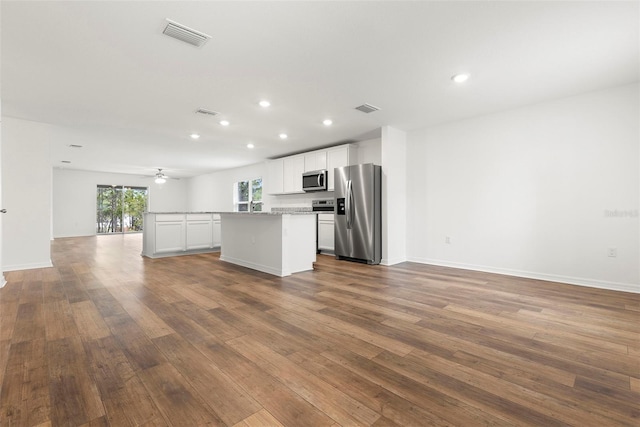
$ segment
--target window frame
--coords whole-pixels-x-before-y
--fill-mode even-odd
[[[260,181],[259,187],[262,191],[263,187],[263,182],[262,177],[256,177],[254,178],[244,179],[237,181],[233,184],[233,194],[234,212],[244,212],[261,211],[264,204],[262,193],[261,194],[260,200],[254,200],[254,188],[253,183],[256,181]],[[248,189],[248,200],[244,201],[239,201],[239,188],[241,183],[247,183]],[[239,208],[244,205],[246,208],[244,211]],[[254,208],[259,205],[259,210]],[[251,207],[252,203],[254,207],[252,211]]]

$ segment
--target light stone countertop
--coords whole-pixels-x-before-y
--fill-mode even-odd
[[[223,211],[201,212],[148,212],[144,214],[162,215],[163,214],[223,214],[246,215],[306,215],[322,213],[323,212],[316,212],[309,210],[274,211],[258,212],[241,212]]]

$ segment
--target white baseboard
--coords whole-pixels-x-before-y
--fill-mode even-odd
[[[640,293],[640,284],[612,282],[576,277],[549,274],[510,269],[492,267],[479,265],[467,264],[434,259],[415,257],[411,257],[407,260],[412,262],[442,266],[469,270],[486,272],[511,276],[534,279],[589,287],[610,290],[636,293]]]
[[[282,277],[291,275],[291,272],[285,271],[272,267],[232,257],[221,255],[220,260],[234,264],[251,269],[263,272],[277,276]]]
[[[381,265],[389,266],[408,261],[404,258],[397,258],[389,259],[383,258],[380,263],[381,263]]]
[[[7,265],[3,266],[3,271],[7,272],[8,271],[27,270],[32,269],[45,268],[49,268],[54,266],[50,260],[48,262],[38,263],[21,264],[11,265]]]

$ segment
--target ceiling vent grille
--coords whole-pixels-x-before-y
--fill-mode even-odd
[[[374,112],[379,110],[379,108],[371,105],[369,104],[364,104],[354,108],[364,113],[369,113]]]
[[[196,114],[200,114],[212,116],[218,115],[219,113],[214,111],[202,108],[198,108],[200,109],[196,110]]]
[[[211,36],[195,30],[173,21],[167,19],[168,23],[162,33],[166,35],[198,47],[203,46],[211,37]]]

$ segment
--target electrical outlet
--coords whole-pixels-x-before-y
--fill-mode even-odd
[[[617,248],[609,248],[608,247],[607,252],[608,257],[617,257]]]
[[[447,244],[451,244],[451,238],[448,236],[446,236],[445,239],[445,243]]]

